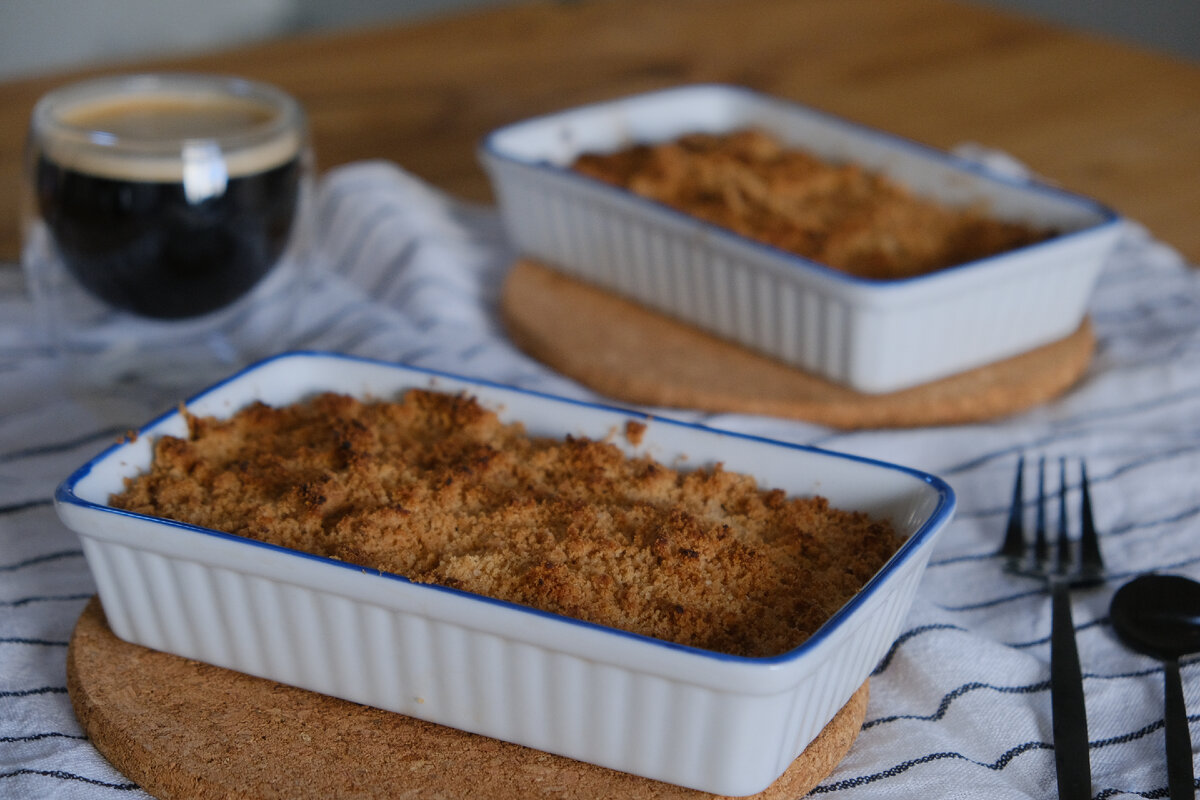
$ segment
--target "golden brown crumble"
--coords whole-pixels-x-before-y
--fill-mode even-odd
[[[584,153],[572,165],[576,171],[624,188],[740,234],[852,274],[873,279],[896,279],[918,275],[1029,245],[1050,237],[1054,232],[989,217],[979,209],[951,207],[917,197],[897,183],[853,163],[833,164],[797,149],[784,147],[776,138],[760,130],[745,130],[723,135],[691,134],[665,143],[637,145],[609,154]]]
[[[794,648],[855,594],[895,551],[900,541],[889,525],[860,513],[834,510],[824,498],[789,498],[780,490],[760,490],[753,478],[719,468],[679,471],[644,457],[629,457],[611,443],[572,437],[561,440],[528,436],[519,424],[505,424],[471,397],[410,389],[399,402],[364,402],[331,392],[279,409],[256,403],[227,420],[189,416],[187,438],[164,436],[155,442],[152,467],[110,500],[115,507],[200,525],[405,576],[416,581],[441,584],[683,644],[747,656],[769,656]]]
[[[647,427],[646,423],[635,420],[627,420],[624,432],[625,438],[631,445],[636,446],[640,445],[644,437]]]

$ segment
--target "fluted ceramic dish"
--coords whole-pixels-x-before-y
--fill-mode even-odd
[[[681,646],[314,556],[203,528],[121,511],[108,505],[109,496],[150,465],[153,441],[162,434],[186,435],[185,417],[175,410],[143,427],[135,439],[113,446],[72,474],[55,492],[60,519],[78,533],[111,629],[123,640],[277,681],[658,780],[720,794],[746,795],[769,787],[868,677],[900,630],[937,536],[954,513],[955,495],[943,480],[911,469],[390,364],[330,354],[293,353],[262,362],[188,401],[191,414],[226,417],[254,400],[280,406],[328,389],[366,398],[392,399],[411,386],[468,393],[509,421],[522,421],[531,435],[590,436],[686,469],[719,463],[794,495],[822,494],[835,505],[889,519],[906,542],[854,598],[799,648],[772,658],[743,658]],[[638,445],[617,434],[630,419],[648,424]]]
[[[491,178],[504,223],[519,253],[785,363],[864,393],[884,393],[908,388],[1015,355],[1070,335],[1081,325],[1095,281],[1120,232],[1118,215],[1100,204],[1033,180],[1007,179],[960,158],[805,107],[736,87],[696,84],[562,111],[497,129],[483,140],[478,156]],[[954,205],[977,205],[998,218],[1023,221],[1062,232],[1045,242],[917,277],[887,281],[859,278],[738,235],[632,193],[571,171],[568,166],[582,153],[616,151],[632,144],[667,141],[690,132],[721,133],[747,127],[764,129],[785,143],[835,162],[854,162],[893,178],[917,194]]]

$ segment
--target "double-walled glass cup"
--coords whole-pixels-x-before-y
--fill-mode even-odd
[[[44,96],[35,107],[29,132],[26,163],[25,232],[22,261],[46,342],[64,358],[64,370],[74,384],[101,386],[132,381],[180,389],[196,388],[257,358],[288,348],[294,330],[297,299],[306,279],[311,221],[313,163],[305,113],[295,99],[274,87],[236,78],[208,75],[162,74],[109,77],[67,86]]]

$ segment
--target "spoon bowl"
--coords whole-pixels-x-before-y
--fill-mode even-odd
[[[1112,625],[1123,642],[1135,651],[1161,659],[1176,658],[1200,651],[1200,583],[1179,575],[1151,574],[1138,577],[1121,587],[1113,598],[1110,611]]]
[[[1175,800],[1194,797],[1194,777],[1191,742],[1179,668],[1179,657],[1200,651],[1200,583],[1182,576],[1150,574],[1133,579],[1115,592],[1110,609],[1110,619],[1119,638],[1131,649],[1161,660],[1164,666],[1164,713],[1169,798]]]

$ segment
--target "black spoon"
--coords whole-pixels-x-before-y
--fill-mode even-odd
[[[1160,659],[1164,666],[1165,724],[1168,789],[1171,800],[1194,797],[1194,779],[1191,742],[1179,668],[1179,657],[1200,651],[1200,584],[1184,576],[1151,574],[1138,577],[1121,587],[1113,597],[1110,612],[1111,622],[1120,639],[1133,650]]]

